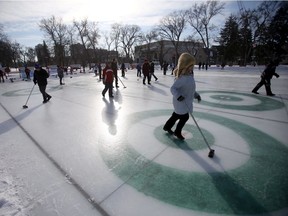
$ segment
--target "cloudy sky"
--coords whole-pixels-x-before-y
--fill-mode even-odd
[[[94,0],[14,0],[0,0],[0,24],[4,26],[4,31],[12,41],[16,41],[22,45],[32,47],[43,42],[44,34],[39,29],[38,25],[41,19],[45,18],[49,18],[53,15],[62,18],[65,23],[71,24],[73,19],[80,20],[87,17],[89,21],[93,21],[98,22],[98,26],[101,32],[106,32],[110,30],[110,26],[115,22],[125,24],[135,24],[140,26],[142,30],[146,29],[148,30],[154,25],[158,24],[160,19],[175,10],[182,9],[188,9],[197,1],[193,0],[102,0],[100,1]],[[224,23],[224,19],[232,13],[235,13],[239,10],[237,1],[225,1],[225,9],[223,15],[219,15],[214,22],[218,22],[220,28]],[[246,8],[251,8],[258,5],[260,1],[241,1]]]

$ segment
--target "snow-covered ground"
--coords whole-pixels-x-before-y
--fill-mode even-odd
[[[42,104],[42,97],[36,85],[25,109],[23,107],[33,86],[33,81],[23,81],[16,72],[10,76],[15,78],[13,83],[8,80],[0,86],[0,216],[35,216],[87,216],[91,215],[139,216],[254,215],[281,216],[288,215],[288,133],[288,66],[280,66],[276,69],[281,78],[272,78],[272,91],[277,95],[273,97],[266,96],[264,86],[259,91],[259,96],[250,92],[260,80],[260,74],[264,67],[234,67],[224,68],[212,67],[208,71],[195,69],[196,87],[202,98],[200,103],[194,102],[194,115],[208,142],[215,151],[215,156],[211,158],[207,157],[209,150],[191,117],[183,130],[185,141],[181,141],[163,131],[162,127],[173,111],[172,97],[169,89],[174,80],[169,71],[165,77],[160,70],[156,70],[157,82],[152,77],[151,85],[143,85],[142,80],[136,77],[136,70],[128,70],[125,78],[120,76],[119,89],[114,88],[114,99],[102,98],[101,92],[104,86],[93,73],[78,73],[64,78],[65,85],[60,86],[57,78],[49,77],[47,91],[53,98],[46,104]]]

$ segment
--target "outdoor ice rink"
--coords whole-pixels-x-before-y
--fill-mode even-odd
[[[227,67],[223,70],[213,65],[208,71],[195,69],[196,87],[202,98],[201,102],[194,101],[194,115],[208,142],[215,151],[214,158],[207,157],[209,150],[191,117],[185,127],[183,133],[186,141],[181,141],[163,131],[163,126],[173,111],[170,87],[174,80],[170,70],[165,77],[160,70],[156,70],[157,82],[152,78],[151,85],[143,85],[141,79],[137,79],[135,70],[128,70],[124,79],[118,71],[121,81],[118,89],[114,88],[114,99],[102,98],[101,92],[104,86],[93,73],[81,73],[65,76],[65,85],[60,86],[58,78],[52,77],[48,79],[47,91],[53,98],[47,103],[42,105],[42,97],[36,85],[29,100],[27,109],[22,108],[34,84],[30,81],[22,81],[16,73],[18,79],[13,82],[0,83],[0,216],[7,216],[139,216],[194,216],[243,215],[288,216],[288,66],[280,66],[275,70],[281,77],[272,79],[272,90],[275,96],[271,97],[266,96],[264,85],[259,91],[259,96],[250,92],[260,80],[260,74],[265,66]]]

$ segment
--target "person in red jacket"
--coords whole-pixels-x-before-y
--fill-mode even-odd
[[[111,67],[109,63],[106,63],[106,65],[104,69],[103,70],[103,83],[105,86],[102,92],[102,95],[104,98],[107,91],[108,89],[109,91],[109,97],[113,97],[113,84],[114,78],[113,69],[112,71]]]

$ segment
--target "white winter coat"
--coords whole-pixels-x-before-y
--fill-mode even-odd
[[[175,79],[175,81],[171,87],[170,90],[173,96],[173,104],[175,113],[181,115],[186,114],[190,112],[193,112],[193,102],[196,85],[195,82],[193,75],[189,74],[191,75],[183,75],[178,78]],[[185,99],[181,101],[176,100],[182,95]]]

